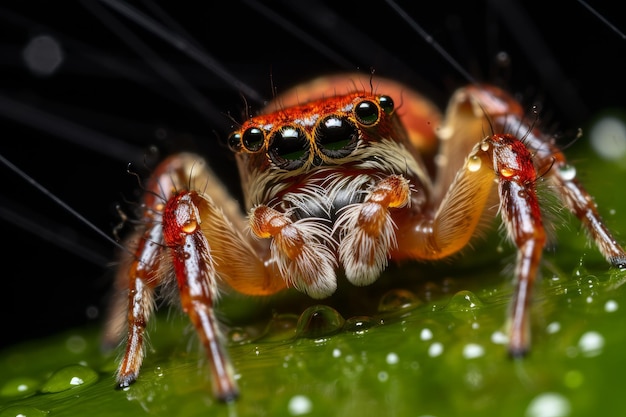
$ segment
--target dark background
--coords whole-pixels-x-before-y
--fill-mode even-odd
[[[239,121],[246,102],[253,113],[262,107],[262,99],[272,98],[272,85],[279,91],[316,76],[339,71],[369,71],[404,82],[424,92],[443,106],[452,90],[468,81],[384,2],[342,1],[282,1],[259,3],[233,0],[193,10],[190,3],[166,2],[160,11],[141,1],[133,5],[211,56],[230,76],[250,87],[254,94],[217,76],[215,72],[143,29],[102,2],[26,1],[0,7],[0,154],[12,161],[109,236],[117,222],[116,203],[128,211],[136,197],[137,179],[125,172],[130,162],[136,171],[145,174],[144,165],[178,149],[203,151],[237,193],[236,173],[230,154],[219,145],[232,125],[227,113]],[[566,10],[545,7],[545,2],[491,1],[427,2],[401,1],[409,15],[476,79],[501,83],[520,96],[525,105],[540,104],[543,118],[564,133],[565,142],[571,142],[573,132],[605,108],[624,108],[625,45],[623,38],[576,1],[568,2]],[[0,223],[2,274],[0,313],[5,327],[0,346],[40,337],[77,325],[100,320],[110,282],[115,249],[111,244],[8,169],[0,166]],[[25,67],[21,54],[30,40],[41,34],[52,35],[63,48],[64,60],[55,72],[43,77]],[[597,10],[620,29],[626,30],[616,5]],[[508,53],[509,65],[497,65],[495,57],[503,51]]]

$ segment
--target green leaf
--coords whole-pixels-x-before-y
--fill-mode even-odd
[[[151,346],[137,382],[126,390],[114,390],[115,355],[103,355],[99,349],[99,328],[81,328],[50,338],[15,346],[0,353],[0,417],[13,416],[304,416],[474,416],[497,415],[538,417],[554,416],[626,415],[626,399],[622,393],[626,340],[626,272],[610,268],[589,243],[575,219],[567,216],[554,250],[546,252],[531,309],[533,344],[529,357],[513,360],[506,355],[504,327],[512,291],[508,266],[512,263],[514,252],[495,232],[487,241],[450,262],[429,265],[411,263],[391,267],[372,288],[341,287],[339,293],[328,302],[332,307],[312,307],[304,318],[298,315],[315,303],[292,293],[267,301],[251,301],[240,298],[228,298],[221,307],[225,317],[230,317],[229,351],[235,367],[241,391],[240,400],[226,405],[213,400],[206,359],[184,316],[159,313],[150,327]],[[623,160],[600,161],[591,150],[582,146],[569,156],[578,168],[578,175],[596,198],[602,213],[619,239],[624,240],[626,201],[621,195],[626,166]]]

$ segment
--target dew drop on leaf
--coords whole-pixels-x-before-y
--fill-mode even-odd
[[[60,369],[53,373],[43,385],[40,391],[43,393],[55,393],[65,391],[79,386],[88,385],[97,381],[98,379],[98,374],[92,369],[88,367],[79,365],[71,365]]]
[[[379,302],[378,308],[378,312],[383,313],[387,313],[397,311],[402,311],[420,306],[421,302],[413,292],[403,289],[395,289],[389,291],[382,296]]]
[[[301,315],[298,321],[297,326],[296,334],[301,337],[314,338],[333,334],[337,332],[343,327],[345,320],[338,311],[331,307],[323,305],[316,305],[306,309]]]

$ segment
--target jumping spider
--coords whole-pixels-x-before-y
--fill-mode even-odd
[[[544,183],[582,223],[606,260],[614,266],[626,267],[626,254],[602,221],[591,196],[582,187],[555,141],[525,118],[522,106],[503,90],[489,85],[470,85],[454,92],[444,117],[426,98],[390,81],[360,77],[349,75],[324,79],[297,90],[298,94],[279,97],[265,114],[247,120],[227,139],[238,165],[247,213],[241,211],[239,202],[231,197],[220,179],[198,155],[185,153],[168,157],[155,170],[145,189],[141,228],[130,237],[135,255],[118,273],[116,286],[120,291],[112,306],[113,317],[120,317],[109,322],[105,337],[112,343],[126,329],[126,347],[117,372],[117,385],[126,387],[137,379],[144,355],[144,330],[154,307],[155,288],[177,281],[182,308],[194,325],[209,358],[215,397],[227,402],[236,398],[238,390],[214,312],[221,288],[229,287],[242,294],[267,297],[291,286],[319,300],[334,293],[339,274],[358,287],[373,283],[391,260],[435,261],[458,253],[499,213],[510,241],[517,247],[514,293],[510,312],[508,351],[513,357],[525,354],[530,346],[528,311],[531,293],[547,238],[537,192],[538,181]]]

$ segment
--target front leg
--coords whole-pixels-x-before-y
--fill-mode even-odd
[[[530,297],[537,275],[546,238],[536,186],[539,181],[549,182],[569,210],[581,220],[607,261],[618,267],[626,266],[626,254],[603,223],[592,198],[577,181],[562,152],[555,146],[553,138],[544,135],[533,124],[526,121],[520,105],[503,91],[494,87],[470,86],[458,91],[451,100],[445,120],[439,131],[443,144],[440,164],[433,199],[435,213],[411,211],[399,220],[397,259],[405,257],[427,260],[446,257],[465,247],[480,228],[482,222],[496,216],[491,207],[498,207],[509,238],[518,248],[515,272],[515,287],[509,320],[509,351],[512,356],[524,355],[529,350],[530,340],[528,313]],[[473,147],[462,163],[458,158],[459,150]],[[484,136],[485,132],[492,133],[476,145],[476,138]],[[498,185],[497,193],[493,192],[494,179]],[[500,198],[498,205],[492,197]]]
[[[336,274],[336,259],[332,249],[336,245],[331,236],[331,230],[326,220],[313,217],[292,221],[290,216],[266,205],[258,205],[252,209],[249,217],[251,230],[257,237],[264,239],[270,239],[271,258],[276,265],[280,274],[287,283],[314,298],[325,298],[334,293],[337,287]]]
[[[452,99],[446,120],[450,121],[448,128],[444,129],[454,137],[454,143],[469,142],[483,131],[507,132],[517,135],[523,135],[522,141],[533,155],[533,161],[537,171],[561,199],[565,206],[581,221],[603,256],[611,265],[621,268],[626,267],[626,251],[618,243],[601,218],[593,198],[577,180],[575,168],[569,164],[561,150],[556,146],[554,138],[545,134],[538,129],[536,121],[527,121],[518,102],[502,90],[491,86],[468,86],[467,88],[459,90]],[[449,152],[444,159],[452,159]],[[473,132],[473,136],[468,136],[466,132]],[[462,134],[466,140],[461,139]]]
[[[399,244],[395,254],[397,258],[408,257],[424,260],[432,260],[446,257],[465,247],[476,234],[486,214],[495,216],[496,212],[490,211],[494,180],[498,183],[499,210],[510,239],[518,248],[515,276],[516,287],[514,293],[509,328],[509,352],[515,356],[525,353],[529,345],[528,305],[546,239],[536,192],[537,173],[533,164],[533,156],[520,140],[511,135],[492,135],[476,145],[457,174],[442,202],[431,218],[428,212],[405,216],[400,219],[398,236]]]
[[[510,238],[522,240],[516,243],[520,248],[516,272],[517,276],[529,276],[533,279],[518,280],[511,319],[511,339],[509,344],[511,355],[523,355],[529,347],[526,313],[530,290],[527,286],[532,284],[542,248],[546,239],[540,216],[536,193],[526,190],[540,180],[549,183],[551,188],[561,199],[566,208],[579,219],[603,256],[611,265],[621,268],[626,267],[626,251],[618,243],[601,218],[593,198],[577,180],[575,168],[569,164],[553,138],[540,131],[535,122],[526,122],[520,104],[503,91],[494,87],[470,86],[454,95],[450,112],[455,118],[448,116],[449,120],[459,119],[464,123],[449,130],[458,132],[475,131],[486,125],[493,131],[524,135],[519,141],[509,135],[495,135],[490,139],[483,141],[484,146],[493,145],[495,171],[500,177],[499,185],[501,198],[506,194],[507,198],[500,201],[501,213],[507,222]],[[526,208],[525,212],[517,212],[516,208]],[[517,149],[513,153],[508,149]]]
[[[509,339],[509,353],[515,357],[525,355],[530,346],[529,304],[533,286],[538,274],[539,266],[546,239],[536,188],[538,176],[533,161],[533,156],[523,143],[514,136],[507,134],[503,135],[494,135],[484,140],[480,146],[480,151],[491,155],[494,170],[498,178],[498,186],[500,198],[500,212],[510,238],[518,248],[515,275],[516,286],[511,307]]]
[[[137,379],[145,354],[145,330],[155,305],[155,289],[163,282],[164,274],[160,272],[164,253],[162,221],[163,200],[171,196],[170,192],[173,188],[172,179],[181,174],[181,166],[177,159],[169,159],[161,164],[154,173],[146,188],[141,219],[141,227],[125,242],[130,252],[121,254],[121,265],[116,275],[114,286],[115,293],[110,304],[102,341],[104,350],[109,350],[117,345],[126,324],[126,337],[124,353],[118,366],[116,379],[118,388],[126,388]]]
[[[391,252],[396,246],[396,234],[395,225],[389,210],[409,206],[411,193],[409,181],[400,175],[390,175],[373,185],[367,194],[363,202],[351,204],[341,209],[335,227],[339,234],[339,259],[344,268],[347,279],[355,285],[361,286],[368,285],[375,281],[386,266]]]
[[[232,367],[219,332],[219,325],[214,313],[214,302],[218,297],[216,264],[211,253],[211,247],[201,228],[199,208],[202,204],[202,200],[197,194],[184,192],[169,200],[164,210],[163,220],[164,228],[164,240],[169,248],[173,265],[177,280],[182,308],[192,322],[209,357],[209,362],[212,374],[214,396],[223,401],[233,401],[238,395],[238,389],[235,381]]]
[[[271,295],[286,287],[275,265],[268,258],[267,248],[243,236],[246,220],[235,201],[228,195],[223,186],[201,158],[191,154],[180,154],[168,158],[158,166],[146,188],[143,205],[142,226],[127,243],[134,246],[134,257],[117,275],[115,288],[127,287],[112,301],[111,320],[105,330],[105,345],[115,344],[119,331],[122,313],[126,312],[127,334],[126,347],[117,372],[117,385],[123,389],[137,380],[145,351],[145,329],[154,307],[155,290],[159,287],[172,287],[173,280],[177,283],[182,308],[193,324],[206,351],[211,369],[214,396],[223,401],[230,401],[237,397],[238,390],[214,310],[221,289],[230,288],[247,295]],[[191,190],[200,187],[204,192]],[[121,300],[126,297],[126,307]]]

